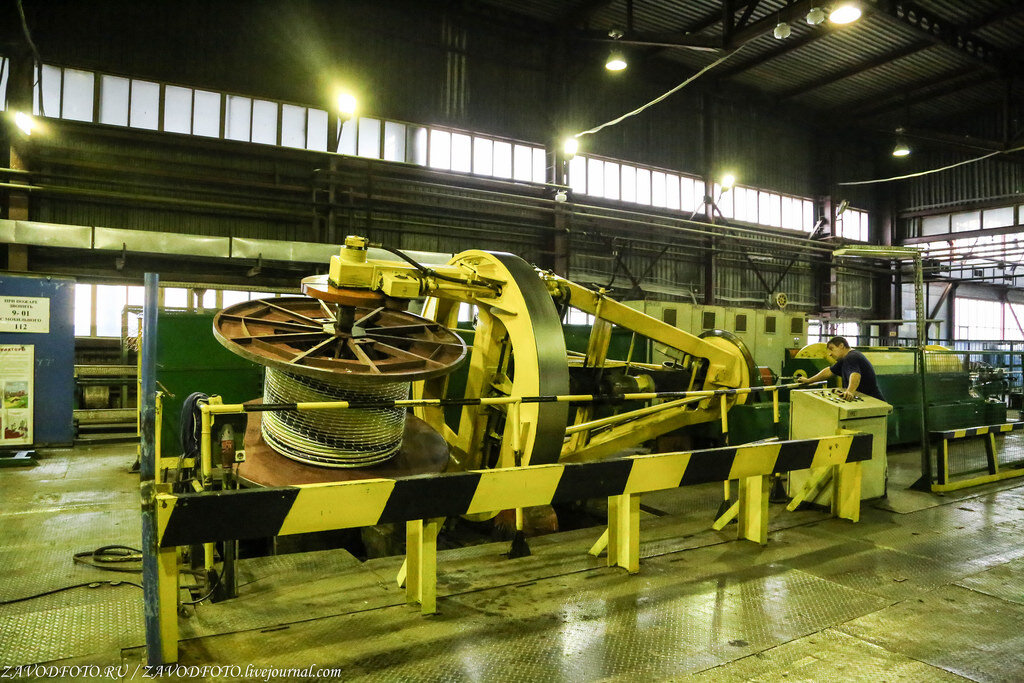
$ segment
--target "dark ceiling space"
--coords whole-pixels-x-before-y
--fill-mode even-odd
[[[487,5],[506,13],[520,13],[577,43],[620,45],[632,60],[649,64],[654,60],[680,80],[734,50],[739,51],[702,77],[702,81],[759,93],[778,104],[806,108],[836,126],[893,131],[896,127],[963,148],[963,151],[1004,149],[1021,134],[1022,62],[1019,49],[1024,45],[1024,0],[916,0],[867,0],[860,3],[864,15],[852,24],[837,27],[828,21],[810,26],[805,19],[810,9],[838,4],[819,0],[483,0],[474,6]],[[783,40],[773,36],[773,29],[782,21],[789,23],[791,34]],[[620,32],[624,35],[613,41],[608,32]]]

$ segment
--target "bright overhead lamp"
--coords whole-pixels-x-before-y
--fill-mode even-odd
[[[856,21],[862,16],[862,11],[859,5],[853,2],[846,2],[835,5],[829,15],[829,21],[835,24],[848,24]]]
[[[350,118],[354,116],[357,110],[358,105],[356,97],[352,94],[348,92],[341,92],[338,96],[338,110],[341,115],[345,117]]]
[[[773,34],[776,39],[784,39],[789,37],[792,33],[792,29],[788,23],[784,22],[779,22],[773,30]]]
[[[809,10],[805,18],[807,24],[812,25],[818,25],[824,22],[827,17],[826,13],[821,7],[815,7]]]
[[[900,140],[896,144],[892,151],[892,157],[905,157],[910,155],[911,151],[908,145],[904,141]]]
[[[570,160],[578,153],[579,145],[578,139],[574,137],[568,137],[563,144],[563,151],[566,158]]]
[[[27,136],[31,135],[36,126],[36,122],[33,116],[20,111],[19,111],[14,114],[14,121],[16,126]]]
[[[627,63],[625,60],[624,55],[620,52],[614,51],[610,53],[605,65],[606,69],[610,71],[621,71],[627,68]]]
[[[731,190],[735,184],[736,178],[734,174],[730,173],[726,173],[722,177],[720,185],[723,192]]]

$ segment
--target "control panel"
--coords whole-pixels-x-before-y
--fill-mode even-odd
[[[873,438],[872,459],[862,463],[862,498],[867,499],[885,496],[887,479],[886,442],[887,415],[892,411],[892,406],[884,401],[859,393],[850,398],[846,397],[845,390],[832,388],[796,390],[791,393],[791,439],[819,438],[849,431],[871,433]],[[813,475],[808,471],[795,471],[789,477],[791,496]],[[827,488],[811,501],[827,505],[831,499],[831,491]]]

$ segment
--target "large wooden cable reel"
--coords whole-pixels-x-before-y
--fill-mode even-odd
[[[475,297],[470,301],[479,308],[475,336],[470,355],[465,397],[562,395],[569,392],[569,376],[564,337],[560,317],[545,283],[527,262],[512,254],[471,250],[456,255],[450,262],[489,280],[505,283],[492,295]],[[555,463],[559,460],[569,413],[568,403],[523,403],[510,406],[467,406],[463,408],[456,428],[447,425],[441,408],[417,408],[414,413],[441,433],[452,447],[453,469],[471,469]],[[448,298],[432,298],[426,303],[423,314],[449,328],[456,328],[460,301]],[[437,377],[413,384],[413,396],[426,398],[446,397],[448,377]]]

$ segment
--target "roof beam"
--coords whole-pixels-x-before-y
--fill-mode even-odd
[[[833,30],[831,26],[820,26],[817,31],[806,34],[798,38],[785,40],[778,48],[759,56],[755,59],[733,65],[727,64],[711,73],[714,77],[721,80],[735,76],[757,67],[761,66],[767,62],[790,53],[831,34]]]
[[[738,29],[732,33],[730,43],[724,47],[729,48],[737,47],[774,29],[777,23],[792,21],[806,14],[808,10],[821,4],[821,0],[797,0],[793,3],[776,12],[753,23]]]
[[[918,82],[895,90],[873,96],[867,99],[838,107],[832,110],[836,113],[843,112],[847,117],[869,118],[896,109],[906,107],[957,92],[961,90],[997,79],[998,75],[993,73],[981,75],[982,69],[978,67],[963,67],[937,77]]]
[[[1012,61],[996,47],[984,40],[970,34],[970,27],[960,26],[933,13],[908,0],[876,0],[875,4],[879,16],[894,24],[911,28],[934,43],[960,55],[965,56],[993,71],[1002,72]]]
[[[919,41],[840,71],[836,71],[821,78],[782,92],[778,95],[779,99],[783,100],[798,96],[814,90],[866,72],[933,47],[932,41]]]
[[[589,19],[591,15],[599,11],[612,4],[613,0],[583,0],[568,8],[555,20],[554,25],[573,26]]]

